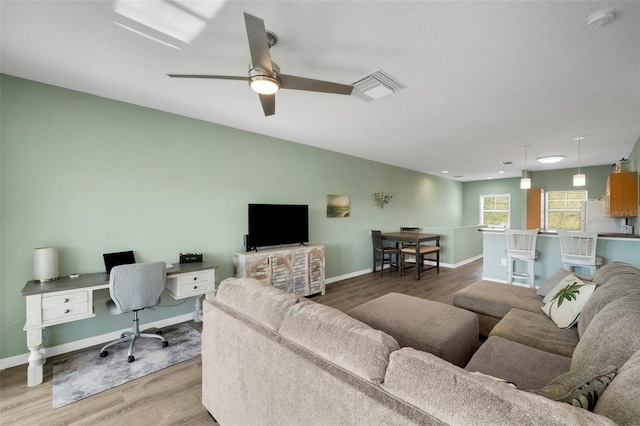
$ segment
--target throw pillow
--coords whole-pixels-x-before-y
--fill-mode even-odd
[[[540,309],[554,321],[559,328],[568,328],[574,325],[578,317],[584,306],[597,287],[595,284],[585,284],[583,281],[571,274],[561,281],[543,300],[546,304]]]
[[[564,269],[559,269],[555,274],[550,277],[537,289],[536,294],[540,296],[544,297],[556,287],[560,281],[561,281],[569,275],[571,275],[571,272]]]
[[[561,375],[554,379],[542,389],[530,391],[556,401],[564,402],[592,411],[598,399],[616,375],[616,368],[613,366],[607,366],[600,368],[593,366],[575,369]]]

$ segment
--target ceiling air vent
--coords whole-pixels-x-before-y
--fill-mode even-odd
[[[514,163],[510,161],[505,161],[500,163],[502,165],[511,165]]]
[[[368,102],[379,99],[385,96],[389,95],[405,88],[405,86],[381,70],[377,70],[371,74],[353,83],[354,89],[353,94]]]

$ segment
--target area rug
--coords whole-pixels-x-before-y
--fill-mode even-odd
[[[102,345],[86,349],[71,356],[54,362],[53,367],[53,409],[58,408],[131,381],[192,358],[200,354],[201,346],[201,334],[188,324],[184,323],[162,328],[163,335],[169,342],[169,347],[162,348],[160,339],[138,339],[135,344],[133,354],[136,360],[131,363],[127,363],[128,342],[121,343],[108,348],[108,357],[102,358],[98,355]]]

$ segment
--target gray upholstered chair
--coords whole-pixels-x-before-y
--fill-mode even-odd
[[[166,265],[163,261],[156,263],[144,263],[115,266],[110,272],[110,293],[112,300],[107,302],[107,307],[110,313],[116,315],[130,312],[134,312],[133,327],[132,332],[126,332],[122,334],[120,339],[110,342],[101,349],[100,357],[106,357],[108,353],[107,348],[118,343],[130,341],[128,353],[128,362],[134,362],[133,347],[137,338],[154,338],[162,340],[162,347],[167,347],[169,343],[160,333],[156,334],[139,333],[138,311],[155,306],[160,302],[160,296],[164,288],[166,276]]]

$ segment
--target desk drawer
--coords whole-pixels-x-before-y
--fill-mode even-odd
[[[82,303],[86,303],[89,299],[89,295],[87,291],[80,291],[82,292],[77,292],[65,294],[61,295],[59,294],[48,296],[43,296],[42,301],[42,308],[46,309],[65,306],[75,304]]]
[[[43,309],[42,313],[43,317],[43,323],[45,324],[51,322],[65,322],[65,318],[69,318],[74,317],[80,315],[85,315],[89,313],[89,305],[87,301],[83,303],[69,304],[62,306],[58,306],[46,309]]]
[[[177,277],[178,282],[178,286],[182,287],[184,285],[204,282],[208,281],[208,275],[207,271],[202,271],[188,274],[183,274]]]
[[[200,295],[207,294],[215,292],[215,273],[213,269],[193,272],[176,275],[171,277],[167,277],[165,287],[170,294],[176,299],[180,299]]]
[[[210,285],[208,281],[204,282],[194,283],[189,283],[183,284],[179,286],[179,295],[187,295],[192,294],[197,295],[213,291],[212,287],[210,290]]]

